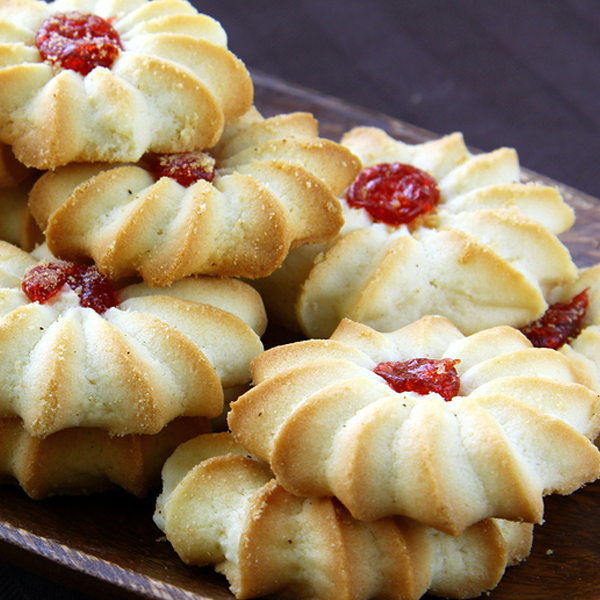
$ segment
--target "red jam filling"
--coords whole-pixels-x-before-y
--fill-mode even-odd
[[[530,340],[534,347],[557,349],[577,337],[581,331],[583,320],[586,314],[589,303],[589,289],[586,289],[568,301],[551,305],[540,319],[520,329],[523,334]]]
[[[92,14],[83,14],[76,12],[56,13],[45,20],[36,35],[36,44],[43,60],[51,65],[65,69],[76,71],[82,75],[86,75],[98,66],[110,68],[123,48],[118,33],[107,20]]]
[[[459,360],[445,358],[440,360],[423,358],[418,358],[403,362],[389,362],[381,363],[374,369],[375,373],[385,379],[389,386],[395,391],[399,393],[410,391],[423,395],[431,393],[437,393],[447,401],[458,395],[460,388],[460,379],[455,367]]]
[[[427,173],[413,166],[399,163],[389,164],[385,163],[372,166],[363,170],[349,188],[346,195],[347,203],[354,208],[365,208],[375,221],[382,222],[388,225],[397,226],[410,223],[420,216],[432,211],[440,201],[440,193],[436,181]]]
[[[152,155],[148,160],[149,166],[156,179],[163,177],[169,177],[176,180],[181,186],[188,187],[200,180],[212,182],[214,178],[215,161],[210,155],[205,152],[198,151],[178,154],[160,154]]]
[[[89,266],[62,261],[40,263],[29,270],[25,275],[22,282],[22,289],[31,301],[43,303],[47,302],[59,292],[65,284],[78,294],[81,306],[91,308],[100,314],[119,303],[116,291],[109,280],[99,272],[95,266]]]

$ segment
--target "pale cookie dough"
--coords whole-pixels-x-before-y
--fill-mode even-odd
[[[303,247],[291,252],[281,268],[271,276],[253,283],[262,294],[271,318],[310,337],[328,337],[344,316],[383,331],[392,331],[427,314],[438,314],[447,317],[465,334],[502,324],[520,327],[542,316],[548,305],[546,296],[550,288],[575,280],[577,270],[566,247],[559,240],[557,235],[571,227],[574,220],[573,210],[565,203],[556,189],[546,186],[520,183],[520,170],[516,152],[506,147],[486,154],[471,154],[459,133],[425,143],[412,145],[395,140],[378,128],[357,128],[347,133],[341,141],[360,158],[364,167],[394,162],[415,166],[434,177],[440,192],[440,203],[433,211],[408,224],[394,227],[374,222],[364,208],[350,208],[342,195],[345,223],[339,236],[327,244]]]
[[[76,161],[136,161],[146,152],[180,152],[207,148],[216,145],[226,123],[245,113],[253,103],[253,87],[249,73],[243,63],[228,50],[226,34],[218,22],[200,13],[186,0],[57,0],[48,3],[41,0],[12,0],[0,4],[0,141],[11,146],[18,160],[30,167],[50,169]],[[35,36],[45,20],[54,15],[73,12],[96,15],[109,22],[119,35],[122,48],[111,66],[96,66],[87,75],[41,59]]]
[[[534,348],[521,332],[504,325],[465,336],[445,318],[431,316],[388,334],[344,319],[329,340],[309,340],[272,348],[253,360],[253,387],[231,404],[228,423],[236,439],[254,455],[268,462],[282,487],[300,496],[336,496],[358,520],[371,520],[399,514],[455,535],[488,516],[540,524],[543,520],[543,496],[553,493],[568,494],[599,477],[600,454],[592,442],[600,429],[600,396],[583,384],[584,374],[562,353],[545,348]],[[383,363],[408,361],[414,359],[453,359],[459,385],[457,393],[446,400],[436,391],[396,391],[374,370]]]
[[[337,501],[327,498],[299,498],[288,493],[277,483],[266,465],[250,457],[245,449],[234,442],[229,433],[203,435],[180,446],[166,463],[163,472],[163,490],[157,501],[155,521],[184,562],[195,565],[212,565],[227,577],[236,598],[274,597],[301,600],[369,600],[373,598],[398,598],[416,600],[426,593],[451,598],[473,598],[495,587],[509,565],[516,564],[530,553],[532,525],[489,519],[472,526],[455,538],[406,518],[389,518],[368,522],[356,521]]]
[[[207,163],[216,162],[212,181],[199,179],[187,187],[171,176],[156,177],[147,161],[135,165],[73,164],[42,175],[30,193],[30,208],[53,253],[68,260],[93,259],[99,270],[112,279],[138,274],[151,286],[163,286],[191,274],[205,274],[251,278],[264,277],[279,267],[291,249],[302,245],[325,242],[336,235],[343,223],[341,207],[337,197],[359,172],[360,163],[347,148],[318,136],[318,123],[312,115],[305,113],[286,114],[264,119],[255,108],[226,128],[222,142],[204,157]]]
[[[116,291],[118,304],[100,313],[90,306],[83,306],[78,291],[66,284],[45,302],[34,301],[21,289],[24,276],[33,267],[47,264],[47,257],[41,260],[5,242],[0,242],[0,418],[20,416],[28,433],[42,437],[68,427],[90,427],[104,429],[115,435],[158,433],[167,423],[180,416],[215,417],[223,411],[223,389],[238,386],[250,381],[249,363],[263,348],[260,337],[266,326],[263,304],[254,289],[238,280],[209,277],[186,278],[167,288],[150,288],[144,283],[130,284]]]

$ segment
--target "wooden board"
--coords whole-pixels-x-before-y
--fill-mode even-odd
[[[95,597],[200,600],[232,599],[225,579],[213,573],[212,569],[189,567],[182,563],[153,523],[154,497],[143,500],[135,499],[120,491],[80,498],[62,497],[38,502],[31,500],[17,488],[6,486],[0,488],[0,558]],[[566,497],[553,496],[546,499],[546,523],[536,528],[532,554],[525,563],[509,569],[499,586],[486,597],[492,600],[594,600],[600,597],[600,481]],[[297,110],[309,110],[317,116],[321,124],[321,135],[336,139],[353,125],[373,125],[383,128],[396,137],[412,143],[434,138],[433,134],[315,93],[290,86],[255,72],[256,103],[265,116]],[[577,225],[563,237],[580,267],[600,262],[600,202],[561,184],[555,184],[577,211]],[[526,170],[525,179],[550,183],[547,179]]]

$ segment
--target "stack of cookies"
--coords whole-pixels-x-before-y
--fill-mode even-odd
[[[291,247],[327,241],[339,231],[343,221],[337,196],[357,174],[359,162],[348,149],[318,136],[316,119],[305,113],[264,119],[253,106],[253,85],[245,65],[227,49],[227,37],[220,24],[182,0],[95,2],[6,1],[0,9],[1,50],[0,87],[1,184],[6,233],[0,250],[2,298],[1,333],[3,408],[3,472],[36,498],[55,493],[84,493],[116,484],[142,496],[158,483],[162,463],[179,443],[208,429],[208,421],[223,414],[226,401],[250,381],[249,362],[260,352],[267,319],[260,295],[240,278],[266,276],[280,266]]]
[[[506,567],[526,558],[531,548],[533,523],[543,523],[545,494],[569,494],[600,475],[600,454],[593,442],[600,431],[599,394],[585,385],[586,377],[576,363],[554,349],[534,347],[524,334],[510,326],[499,326],[466,336],[443,316],[427,316],[393,332],[383,333],[344,318],[329,339],[312,339],[271,348],[252,361],[253,387],[232,403],[229,418],[231,432],[202,436],[180,446],[165,465],[155,519],[184,561],[194,564],[212,564],[229,579],[232,590],[239,599],[273,594],[286,598],[419,598],[425,593],[453,598],[473,598],[497,585]]]
[[[244,63],[230,52],[222,25],[182,0],[10,0],[0,5],[0,194],[4,215],[0,253],[0,476],[19,485],[32,497],[96,492],[116,485],[143,497],[164,481],[154,519],[185,563],[216,566],[239,599],[269,595],[300,599],[419,598],[426,593],[458,598],[474,597],[496,586],[506,568],[529,555],[533,524],[543,522],[545,494],[569,494],[600,475],[600,455],[594,443],[600,430],[599,371],[589,356],[594,343],[574,340],[582,327],[591,340],[588,285],[557,236],[573,225],[574,213],[552,187],[521,184],[517,154],[511,148],[473,155],[459,133],[416,146],[405,144],[374,128],[351,129],[339,143],[319,137],[317,119],[305,112],[263,117],[253,103],[253,83]],[[267,321],[297,333],[298,342],[263,349]]]

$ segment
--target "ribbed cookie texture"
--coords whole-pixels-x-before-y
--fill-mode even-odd
[[[266,324],[263,305],[257,293],[244,282],[220,278],[186,278],[168,288],[152,288],[142,283],[128,285],[118,291],[119,304],[99,314],[91,308],[82,307],[76,292],[65,286],[48,303],[31,302],[21,289],[23,276],[39,259],[3,241],[0,246],[0,417],[22,417],[27,433],[41,437],[69,427],[98,427],[116,435],[158,433],[168,423],[179,416],[214,417],[223,411],[223,388],[237,386],[250,380],[249,363],[263,348],[260,338]]]
[[[414,145],[395,140],[379,129],[362,127],[350,130],[341,141],[360,158],[363,166],[397,162],[414,166],[429,173],[438,183],[441,199],[437,209],[407,225],[392,227],[373,222],[365,210],[350,208],[342,197],[345,222],[340,234],[329,244],[306,247],[293,251],[280,269],[271,276],[255,283],[264,298],[270,316],[291,328],[300,329],[309,337],[328,337],[342,318],[346,317],[383,331],[392,331],[427,314],[439,314],[447,317],[466,335],[501,323],[519,327],[540,317],[548,306],[546,295],[550,287],[574,281],[577,271],[568,251],[556,236],[573,225],[573,211],[563,200],[555,188],[521,183],[517,152],[506,147],[484,154],[472,154],[465,145],[462,135],[457,133],[432,141]]]
[[[201,180],[186,188],[171,177],[154,178],[144,165],[75,164],[44,174],[37,182],[30,193],[30,208],[39,226],[45,233],[48,246],[56,256],[70,260],[93,259],[100,271],[112,279],[138,274],[152,286],[162,286],[193,273],[252,278],[266,276],[279,267],[291,248],[305,244],[325,242],[337,234],[343,222],[338,196],[359,172],[360,164],[347,148],[318,136],[317,123],[312,115],[299,112],[265,119],[253,109],[226,129],[219,145],[210,153],[217,163],[213,182]]]
[[[181,152],[214,146],[220,137],[225,123],[245,113],[253,102],[253,88],[249,73],[241,61],[227,49],[227,37],[220,24],[210,17],[201,14],[186,0],[57,0],[47,3],[40,0],[4,1],[0,7],[0,141],[11,145],[17,158],[27,166],[48,170],[75,161],[136,161],[146,152]],[[110,68],[98,66],[86,75],[44,62],[36,45],[36,34],[45,19],[52,15],[72,11],[99,16],[109,21],[119,34],[123,48]]]
[[[336,496],[356,519],[369,520],[401,514],[454,535],[473,524],[489,517],[536,523],[543,521],[543,495],[554,493],[568,494],[599,476],[600,455],[593,442],[600,428],[599,396],[580,382],[585,378],[571,361],[558,351],[534,347],[519,331],[502,325],[466,337],[444,317],[430,316],[391,333],[383,333],[344,319],[329,340],[309,340],[272,348],[256,358],[252,365],[254,386],[230,405],[229,425],[238,442],[257,457],[268,462],[283,488],[300,496]],[[448,402],[436,393],[396,392],[374,370],[379,363],[419,358],[458,359],[459,393]]]
[[[469,598],[495,587],[507,567],[528,556],[531,543],[531,525],[490,519],[474,525],[455,538],[408,519],[399,517],[367,522],[356,521],[338,501],[325,498],[299,498],[288,493],[278,484],[265,464],[250,457],[244,448],[236,444],[229,433],[202,435],[180,446],[166,463],[163,472],[163,490],[157,501],[155,520],[184,562],[197,565],[213,565],[228,578],[233,593],[239,599],[263,596],[312,600],[366,600],[372,598],[397,598],[416,600],[426,593],[455,598]]]
[[[56,495],[85,495],[119,487],[136,496],[143,497],[160,486],[160,474],[165,461],[180,444],[209,430],[208,420],[198,417],[182,417],[169,422],[159,433],[152,435],[131,435],[114,436],[99,428],[79,427],[64,429],[44,437],[34,437],[24,429],[22,421],[17,418],[0,418],[0,482],[5,483],[16,483],[32,498],[37,500]]]
[[[574,338],[561,347],[560,351],[571,359],[584,374],[585,384],[600,394],[600,263],[587,268],[582,268],[576,281],[568,285],[558,287],[552,291],[551,297],[553,301],[558,303],[569,302],[577,295],[586,290],[588,295],[588,308],[581,324],[582,329]]]

